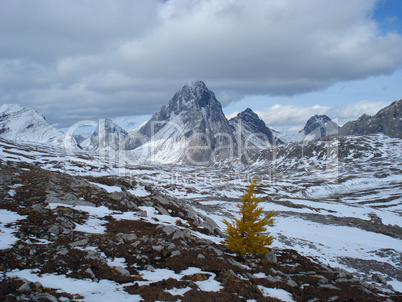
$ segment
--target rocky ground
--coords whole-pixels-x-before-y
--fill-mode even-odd
[[[264,259],[238,260],[222,243],[222,232],[213,220],[193,210],[191,206],[183,201],[160,193],[154,188],[146,187],[147,194],[134,194],[138,184],[124,177],[73,176],[55,171],[48,171],[31,163],[0,161],[0,210],[4,217],[18,217],[11,222],[0,224],[0,234],[4,240],[0,250],[0,301],[99,301],[100,297],[115,294],[115,300],[146,301],[402,301],[402,294],[391,289],[381,274],[374,274],[371,281],[363,281],[341,269],[328,266],[311,257],[304,256],[292,249],[275,249]],[[74,280],[76,287],[66,286]],[[88,289],[79,289],[79,285],[87,285]],[[116,192],[106,188],[120,188]],[[109,291],[106,295],[99,286]],[[58,283],[50,280],[63,280]]]

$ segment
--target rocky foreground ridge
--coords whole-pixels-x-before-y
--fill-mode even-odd
[[[93,176],[80,177],[46,170],[30,163],[4,161],[0,160],[0,211],[15,219],[7,224],[0,224],[3,241],[0,251],[0,301],[91,301],[92,293],[98,291],[115,299],[129,299],[133,301],[281,301],[280,296],[285,301],[400,301],[402,295],[391,290],[382,276],[375,274],[370,282],[365,282],[340,269],[329,267],[309,257],[305,257],[290,249],[276,249],[263,261],[258,259],[242,262],[222,245],[223,234],[212,220],[196,212],[182,201],[159,193],[150,187],[139,189],[138,184],[123,177]],[[69,287],[64,285],[75,280],[83,282],[89,287],[87,291]],[[61,280],[52,283],[48,280]]]

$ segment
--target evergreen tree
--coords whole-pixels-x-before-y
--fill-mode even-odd
[[[272,217],[276,212],[268,212],[262,219],[261,216],[263,209],[257,205],[261,202],[261,197],[257,197],[254,192],[257,182],[255,179],[249,186],[240,203],[237,205],[240,211],[240,217],[238,218],[232,217],[232,221],[228,222],[225,218],[224,222],[227,227],[228,238],[226,240],[226,246],[240,257],[249,256],[257,256],[269,253],[269,249],[268,246],[273,242],[273,238],[267,231],[267,226],[272,225],[273,221]]]

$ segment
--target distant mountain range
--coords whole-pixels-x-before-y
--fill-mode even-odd
[[[235,157],[245,159],[259,151],[278,144],[283,144],[282,140],[276,137],[276,132],[269,128],[249,107],[235,117],[229,120],[224,115],[221,105],[211,90],[202,81],[195,81],[185,84],[183,88],[175,94],[170,101],[151,117],[152,118],[136,131],[128,132],[113,121],[107,119],[101,120],[93,134],[85,139],[78,136],[74,138],[55,128],[47,123],[44,116],[32,109],[13,104],[5,104],[0,107],[0,137],[15,141],[23,141],[62,146],[67,143],[70,147],[77,147],[88,151],[111,150],[123,150],[130,154],[131,160],[149,161],[165,163],[206,164]],[[311,117],[303,128],[296,136],[296,140],[313,140],[329,136],[344,135],[365,135],[379,133],[383,133],[391,137],[402,138],[402,99],[384,108],[372,117],[365,114],[356,121],[349,122],[340,127],[326,115],[316,115]]]

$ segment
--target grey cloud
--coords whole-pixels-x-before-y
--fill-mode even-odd
[[[141,35],[155,24],[157,1],[126,0],[116,1],[99,0],[95,1],[61,0],[50,1],[46,0],[25,1],[21,0],[0,1],[0,33],[2,40],[0,51],[3,58],[11,58],[20,57],[30,60],[48,61],[50,59],[57,60],[64,56],[71,56],[101,52],[114,47],[114,44]]]
[[[24,1],[0,1],[0,38],[3,42],[0,46],[0,102],[14,102],[33,107],[47,115],[50,122],[66,124],[82,119],[133,114],[151,114],[165,104],[184,83],[190,80],[204,80],[210,89],[214,90],[224,104],[240,99],[244,94],[290,95],[321,89],[340,81],[365,78],[371,75],[389,74],[402,65],[402,36],[395,34],[381,35],[370,16],[376,4],[376,0],[341,0],[337,1],[307,0],[288,1],[276,0],[242,1],[238,0],[216,1],[209,0],[129,1],[90,0],[86,1]]]

